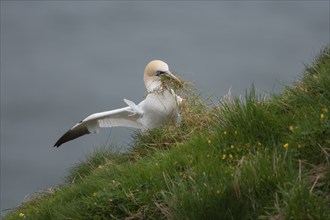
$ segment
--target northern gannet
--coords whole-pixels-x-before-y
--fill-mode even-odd
[[[180,103],[182,102],[182,98],[175,94],[174,90],[164,87],[161,77],[168,77],[180,82],[180,80],[171,73],[167,64],[160,60],[153,60],[147,64],[144,73],[144,82],[147,92],[145,99],[138,104],[126,99],[123,100],[128,106],[126,107],[103,112],[95,113],[87,117],[75,125],[62,136],[58,140],[53,147],[58,147],[64,143],[77,138],[86,134],[95,133],[99,132],[99,128],[107,128],[121,126],[131,127],[145,130],[159,127],[169,122],[179,123],[181,118],[179,108]]]

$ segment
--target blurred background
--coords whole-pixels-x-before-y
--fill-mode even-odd
[[[112,144],[123,151],[132,141],[133,128],[118,128],[103,130],[97,135],[86,136],[65,144],[58,149],[52,147],[57,139],[69,128],[91,113],[113,109],[125,106],[124,97],[137,103],[142,100],[145,92],[142,75],[146,64],[152,59],[162,59],[168,63],[171,70],[179,73],[185,80],[193,82],[203,97],[213,96],[222,98],[231,86],[234,94],[241,95],[254,83],[258,93],[281,92],[283,84],[290,85],[301,76],[305,63],[310,63],[321,48],[329,43],[329,1],[261,1],[179,2],[87,1],[1,1],[1,211],[3,215],[7,209],[15,207],[35,192],[56,186],[61,183],[69,168],[85,158],[90,152],[107,144]]]

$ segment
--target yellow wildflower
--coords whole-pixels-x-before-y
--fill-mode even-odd
[[[229,154],[229,158],[232,159],[233,157],[233,155],[231,154]]]
[[[19,213],[19,217],[21,218],[25,218],[25,214],[23,213]]]
[[[323,113],[321,113],[320,116],[320,120],[323,120],[324,118],[325,117]]]
[[[289,129],[292,133],[294,129],[294,127],[292,125],[290,127],[289,125]]]
[[[222,158],[223,160],[226,159],[226,154],[223,154]]]
[[[232,146],[229,148],[233,149],[234,147],[234,145],[230,145]]]
[[[227,135],[227,131],[222,132],[225,134],[223,135]]]
[[[211,144],[213,142],[209,139],[207,140],[208,144]]]
[[[92,195],[94,196],[92,197],[96,197],[97,195],[97,193],[95,191]]]
[[[282,146],[286,149],[288,149],[289,145],[290,144],[286,143]]]

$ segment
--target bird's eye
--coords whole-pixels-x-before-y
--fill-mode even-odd
[[[156,76],[160,76],[165,74],[167,72],[161,71],[156,71]]]

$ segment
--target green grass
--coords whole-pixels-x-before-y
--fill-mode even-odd
[[[202,101],[188,89],[180,88],[186,101],[182,109],[184,119],[180,127],[170,126],[134,134],[134,142],[131,150],[123,154],[113,153],[109,147],[97,150],[84,161],[74,166],[68,175],[64,184],[48,192],[38,193],[29,201],[7,214],[3,219],[193,219],[330,219],[330,89],[330,50],[327,46],[311,65],[307,66],[300,80],[292,86],[287,86],[281,94],[275,94],[267,99],[257,94],[252,86],[243,98],[233,97],[221,99],[211,107]]]

